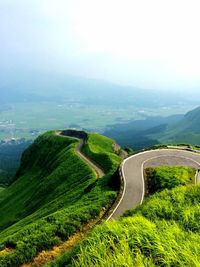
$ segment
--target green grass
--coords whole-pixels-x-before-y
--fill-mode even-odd
[[[171,190],[167,189],[161,192],[156,193],[150,197],[146,199],[143,205],[136,208],[136,209],[125,212],[125,216],[141,215],[152,221],[157,220],[176,221],[182,229],[186,231],[190,231],[200,233],[199,217],[200,215],[200,204],[199,206],[200,198],[200,185],[191,185],[187,186],[179,186]]]
[[[19,266],[23,263],[29,261],[42,250],[50,248],[54,245],[68,239],[69,236],[80,230],[82,226],[93,218],[98,216],[103,207],[108,207],[113,201],[118,193],[108,185],[117,165],[115,161],[111,161],[111,169],[107,170],[106,175],[98,180],[95,172],[89,165],[82,161],[74,151],[79,141],[73,138],[65,138],[54,135],[54,132],[48,132],[40,137],[23,153],[22,162],[14,181],[10,187],[1,192],[0,197],[0,212],[1,216],[0,225],[0,247],[2,250],[6,248],[13,248],[12,253],[0,255],[0,266]],[[106,147],[108,151],[104,151],[120,161],[119,157],[113,153],[110,139],[102,139],[102,143],[97,145],[99,151],[103,151]],[[95,140],[93,139],[92,145],[95,150]],[[87,144],[90,145],[90,137]],[[95,135],[98,141],[99,136]]]
[[[117,170],[116,169],[120,162],[120,160],[119,156],[114,153],[113,152],[113,148],[112,146],[115,142],[111,139],[107,137],[97,134],[93,133],[95,134],[90,134],[86,143],[84,147],[83,146],[83,151],[88,157],[92,159],[103,169],[105,173],[110,171]]]
[[[5,188],[0,186],[0,194]]]
[[[179,185],[185,185],[189,184],[194,183],[195,173],[196,175],[196,169],[188,167],[176,167],[160,166],[162,167],[148,168],[145,170],[145,174],[147,187],[147,192],[151,194],[157,192],[155,191],[160,191],[166,189],[166,188],[171,189]]]
[[[106,266],[110,267],[119,266],[123,267],[136,266],[142,267],[157,266],[189,266],[199,266],[200,258],[200,226],[199,222],[200,216],[200,185],[189,185],[185,186],[178,186],[172,189],[166,189],[151,196],[146,199],[143,204],[132,210],[126,212],[122,218],[105,223],[95,228],[89,235],[89,236],[71,251],[57,258],[55,261],[48,265],[52,267],[77,266],[85,267],[88,266]]]
[[[196,146],[198,145],[194,146],[191,146],[191,148],[195,150],[199,150],[200,152],[200,146]]]

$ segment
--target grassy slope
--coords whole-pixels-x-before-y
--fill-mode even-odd
[[[200,128],[199,124],[200,120],[200,107],[197,108],[187,113],[181,121],[173,125],[169,126],[167,130],[164,133],[152,135],[152,137],[156,138],[159,142],[164,143],[174,143],[172,144],[181,143],[189,143],[195,145],[200,143]]]
[[[116,196],[116,192],[108,186],[108,182],[117,165],[116,162],[120,162],[120,158],[115,156],[110,145],[114,142],[109,139],[102,139],[102,146],[98,143],[98,153],[105,154],[114,155],[115,161],[109,160],[111,171],[110,174],[98,180],[93,170],[76,155],[75,151],[78,141],[77,139],[59,137],[50,132],[39,137],[23,154],[21,166],[18,172],[14,183],[0,194],[0,212],[1,216],[0,227],[0,246],[2,251],[0,253],[0,266],[17,266],[24,262],[28,261],[40,251],[60,242],[66,239],[73,233],[79,230],[83,224],[98,215],[101,209],[111,203]],[[107,158],[105,155],[100,165],[108,167]],[[4,253],[6,247],[13,249],[12,253]],[[93,139],[92,148],[95,149],[95,135]],[[90,136],[87,144],[90,145]],[[99,136],[96,135],[98,141]]]
[[[157,192],[155,191],[160,191],[166,189],[166,188],[171,189],[179,185],[186,185],[192,183],[194,183],[194,178],[196,173],[196,169],[188,167],[176,167],[160,166],[162,167],[151,168],[147,168],[145,171],[147,182],[147,189],[150,194]]]
[[[6,188],[0,187],[0,193]]]
[[[197,146],[192,146],[191,145],[192,149],[197,150],[199,150],[200,153],[200,146],[195,145]]]
[[[107,137],[97,134],[93,133],[95,134],[90,134],[87,141],[85,146],[84,146],[82,151],[90,158],[94,160],[104,171],[106,173],[111,172],[116,169],[116,168],[119,164],[119,158],[115,153],[114,155],[112,146],[114,142],[113,140]]]
[[[71,252],[66,254],[59,258],[50,265],[54,267],[69,266],[121,266],[125,267],[134,266],[199,266],[200,258],[200,226],[199,222],[200,216],[200,185],[188,185],[186,186],[177,186],[171,190],[167,189],[157,193],[146,199],[143,205],[137,207],[137,208],[127,212],[121,220],[113,220],[95,228],[91,233],[86,240],[85,240]]]

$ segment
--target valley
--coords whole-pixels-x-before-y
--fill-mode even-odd
[[[23,152],[32,142],[24,139],[13,140],[12,138],[12,140],[2,141],[0,141],[0,185],[4,185],[5,186],[9,184],[16,172],[19,167],[20,163],[20,159]]]
[[[192,107],[190,106],[181,107],[179,106],[173,106],[168,109],[161,107],[156,110],[153,108],[146,107],[138,108],[137,105],[129,105],[124,108],[124,105],[112,106],[99,105],[95,106],[79,102],[75,103],[68,101],[64,102],[54,102],[28,103],[21,103],[11,104],[9,110],[0,112],[0,140],[15,138],[19,138],[34,139],[40,134],[48,130],[55,129],[61,129],[70,128],[83,129],[91,131],[103,132],[107,126],[117,123],[129,122],[131,120],[145,119],[146,117],[159,115],[166,116],[174,114],[184,113]]]
[[[52,129],[61,129],[72,128],[102,133],[111,125],[120,124],[126,124],[136,120],[144,120],[150,117],[165,117],[177,114],[184,114],[190,110],[194,109],[199,104],[197,99],[188,97],[187,93],[180,96],[179,92],[161,92],[157,90],[149,90],[128,86],[124,86],[100,80],[89,79],[61,74],[45,72],[31,72],[18,70],[11,73],[0,74],[1,83],[0,86],[0,140],[15,138],[24,138],[33,140],[40,134]]]

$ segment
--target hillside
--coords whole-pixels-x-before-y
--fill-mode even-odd
[[[139,120],[132,120],[126,123],[120,123],[112,125],[108,125],[106,131],[105,129],[104,135],[109,136],[107,137],[113,138],[122,146],[126,146],[134,148],[135,150],[139,150],[160,143],[158,139],[158,134],[163,133],[169,125],[173,125],[183,119],[183,115],[171,115],[173,116],[164,117],[158,116],[150,117],[150,116],[145,119]]]
[[[191,111],[190,111],[184,115],[175,115],[167,117],[149,117],[145,119],[141,120],[133,120],[126,123],[120,123],[112,125],[108,125],[104,133],[107,137],[113,138],[122,146],[127,147],[125,146],[131,147],[136,150],[144,149],[145,148],[150,147],[156,144],[180,144],[185,143],[189,144],[196,145],[200,143],[200,107],[199,107]]]
[[[84,153],[93,158],[104,171],[106,175],[100,179],[96,174],[94,170],[77,155],[76,150],[79,140],[71,137],[56,136],[54,132],[48,132],[38,138],[23,154],[20,167],[12,184],[0,193],[0,212],[1,216],[0,227],[0,266],[19,266],[23,263],[29,261],[42,250],[51,248],[54,245],[68,239],[72,234],[81,230],[83,225],[87,224],[91,219],[98,218],[101,211],[106,209],[113,201],[118,193],[110,186],[116,183],[110,180],[112,176],[119,164],[121,159],[115,153],[112,148],[114,141],[108,138],[94,134],[88,135]]]
[[[194,145],[200,143],[200,107],[197,108],[185,114],[184,118],[179,122],[172,125],[169,125],[161,134],[155,135],[151,135],[152,137],[157,138],[159,142],[164,143],[189,143]]]
[[[6,142],[4,141],[0,141],[0,184],[4,185],[8,184],[11,180],[20,164],[20,159],[23,152],[31,143],[31,141],[23,140],[25,139],[22,139],[18,140],[11,140]]]
[[[119,267],[140,266],[146,266],[150,267],[161,266],[177,266],[198,267],[200,260],[200,227],[199,223],[200,209],[199,203],[200,199],[200,185],[191,185],[189,179],[188,184],[184,178],[185,185],[181,186],[183,179],[177,176],[177,182],[172,189],[170,178],[165,179],[165,190],[161,187],[156,189],[163,190],[147,198],[143,204],[132,210],[126,212],[123,217],[118,220],[109,221],[95,228],[86,239],[81,242],[76,248],[60,257],[55,261],[48,265],[48,267],[81,266],[81,267],[94,266],[115,266]],[[181,168],[178,171],[177,166],[174,170],[174,174],[185,172],[189,174],[192,170]],[[168,167],[162,170],[165,176],[169,169]],[[172,178],[173,168],[170,168],[170,174]],[[162,172],[158,168],[159,176]],[[160,176],[160,182],[163,178]]]

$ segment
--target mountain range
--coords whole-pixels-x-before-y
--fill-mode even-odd
[[[200,144],[200,107],[198,107],[191,111],[190,111],[184,115],[175,115],[167,117],[150,117],[143,120],[135,120],[125,123],[121,123],[113,125],[109,125],[104,133],[107,136],[114,138],[120,145],[125,146],[129,146],[137,150],[139,150],[157,144],[177,144],[186,143],[196,145]]]

